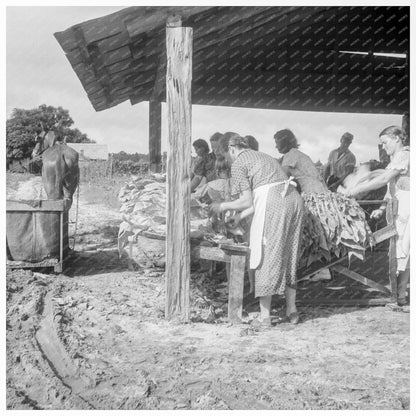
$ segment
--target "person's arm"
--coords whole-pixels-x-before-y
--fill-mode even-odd
[[[323,174],[323,178],[326,184],[328,178],[330,175],[330,165],[333,153],[333,151],[331,151],[329,155],[328,160],[325,166]]]
[[[385,212],[387,207],[387,202],[391,197],[389,190],[387,190],[387,191],[383,199],[384,199],[384,201],[380,206],[379,208],[372,211],[370,215],[370,218],[373,218],[377,220],[380,219]]]
[[[326,164],[323,171],[323,179],[326,184],[326,181],[329,175],[329,166],[330,165]]]
[[[199,175],[194,175],[191,181],[191,193],[194,192],[194,191],[200,183],[203,177]]]
[[[281,166],[283,170],[289,178],[291,175],[290,170],[295,167],[297,161],[293,160],[292,153],[288,152],[282,158],[281,162]]]
[[[200,157],[197,157],[194,162],[193,165],[191,172],[191,193],[193,192],[200,183],[202,179],[205,175],[205,166],[204,159]]]
[[[330,188],[332,191],[332,189],[336,190],[340,184],[341,186],[343,182],[346,177],[352,173],[353,173],[354,169],[354,166],[350,165],[349,165],[345,167],[345,174],[340,177],[337,181],[332,184],[331,184]]]
[[[252,194],[251,190],[247,190],[242,192],[240,196],[237,200],[231,201],[222,202],[220,210],[223,212],[229,210],[235,210],[242,211],[253,206],[252,198]]]
[[[252,206],[230,217],[227,223],[227,225],[232,226],[230,227],[235,228],[238,226],[242,219],[243,219],[250,216],[250,215],[254,214],[254,206]]]
[[[215,203],[211,204],[211,210],[217,214],[228,210],[234,210],[243,211],[253,206],[252,198],[252,194],[251,190],[247,190],[242,192],[239,198],[233,201],[228,201],[219,203]]]
[[[386,169],[383,173],[376,177],[375,177],[366,183],[355,186],[353,189],[347,189],[347,196],[355,196],[359,194],[367,192],[381,188],[386,185],[394,178],[400,174],[400,171],[393,169]]]

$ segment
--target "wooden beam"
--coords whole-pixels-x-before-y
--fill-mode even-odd
[[[164,48],[163,48],[159,58],[159,61],[156,76],[152,93],[151,98],[153,100],[160,100],[161,95],[164,91],[166,83],[166,52]],[[162,100],[166,99],[166,97],[162,97]]]
[[[198,245],[192,248],[192,257],[196,258],[201,259],[220,262],[231,263],[231,257],[218,247],[210,247]]]
[[[161,164],[161,103],[157,101],[149,101],[149,155],[150,171],[154,173],[156,172],[160,172]]]
[[[331,267],[331,270],[333,270],[343,275],[361,283],[367,286],[386,294],[390,294],[390,291],[384,286],[372,280],[365,277],[360,274],[348,269],[347,268],[340,265],[336,265]]]
[[[322,305],[333,306],[382,306],[392,302],[392,298],[386,298],[352,299],[339,299],[317,298],[313,298],[311,299],[299,299],[295,302],[298,306],[311,305],[324,306]]]
[[[167,319],[177,318],[181,321],[188,322],[190,317],[189,306],[190,258],[190,181],[191,159],[191,104],[192,58],[192,41],[193,33],[192,28],[172,27],[167,26],[166,33],[167,63],[166,89],[167,93],[168,125],[168,135],[169,147],[167,165],[167,228],[166,251],[166,300],[165,315]]]
[[[397,235],[397,232],[395,227],[394,224],[391,224],[373,233],[373,237],[375,241],[375,244],[378,244]]]
[[[152,30],[156,27],[160,26],[162,22],[165,22],[168,17],[175,14],[180,14],[184,20],[196,14],[202,13],[212,8],[212,6],[175,6],[169,7],[163,6],[165,7],[141,7],[139,13],[135,13],[134,17],[130,19],[125,19],[125,25],[131,38],[133,38]]]

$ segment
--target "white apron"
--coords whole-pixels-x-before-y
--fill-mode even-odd
[[[254,213],[250,230],[250,269],[256,269],[259,265],[262,258],[262,253],[263,243],[265,243],[263,236],[267,199],[270,188],[283,184],[285,185],[281,194],[283,198],[286,195],[289,185],[296,186],[296,183],[292,180],[295,178],[291,177],[289,179],[261,186],[253,190],[253,199]]]
[[[408,266],[410,247],[410,192],[405,190],[396,190],[396,196],[398,200],[398,209],[397,216],[395,220],[395,224],[398,235],[396,245],[397,271],[404,271]]]

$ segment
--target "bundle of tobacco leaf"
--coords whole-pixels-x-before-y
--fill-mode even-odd
[[[118,244],[120,253],[127,246],[129,238],[135,238],[144,231],[161,235],[166,235],[166,179],[165,175],[154,174],[146,177],[141,177],[133,176],[121,189],[118,196],[121,205],[120,212],[123,220],[119,227]],[[211,241],[221,241],[227,237],[221,235],[211,222],[208,213],[208,204],[203,202],[192,195],[190,203],[190,227],[191,237],[205,239]]]
[[[365,213],[355,200],[338,193],[327,192],[319,194],[304,194],[305,208],[305,224],[302,237],[301,246],[301,259],[306,260],[307,266],[316,261],[323,260],[330,261],[334,256],[339,257],[348,254],[349,258],[353,255],[363,260],[366,248],[374,245],[374,240],[370,229],[365,218]]]

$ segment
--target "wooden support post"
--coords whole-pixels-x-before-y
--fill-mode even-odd
[[[152,99],[149,103],[149,168],[151,172],[160,172],[161,166],[161,103],[157,101],[152,101]]]
[[[192,44],[193,32],[192,28],[182,27],[172,27],[168,24],[166,31],[167,65],[166,87],[167,97],[169,144],[167,167],[167,227],[166,250],[166,298],[165,315],[167,319],[176,318],[184,322],[189,321],[189,306],[190,258],[190,184],[191,152],[191,91],[192,69]]]
[[[228,319],[232,322],[241,322],[242,316],[243,297],[244,285],[244,278],[246,255],[234,254],[231,257],[231,261],[229,283],[228,315]]]
[[[389,277],[391,289],[391,296],[393,302],[397,302],[397,267],[396,248],[396,244],[397,236],[390,238],[389,243]],[[394,220],[395,214],[397,210],[397,200],[393,198],[388,200],[386,211],[386,219],[388,225],[394,224]]]

